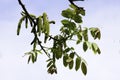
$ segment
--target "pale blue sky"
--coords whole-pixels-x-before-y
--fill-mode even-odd
[[[102,52],[101,55],[95,55],[90,51],[83,53],[80,46],[79,48],[77,45],[76,49],[79,53],[80,50],[81,55],[85,58],[88,64],[88,73],[85,77],[81,72],[81,71],[76,72],[75,70],[69,70],[68,68],[64,68],[61,62],[59,60],[58,63],[58,74],[56,75],[51,75],[47,73],[46,64],[45,60],[46,61],[47,57],[43,57],[45,56],[44,54],[40,55],[38,61],[34,64],[27,64],[27,57],[22,57],[26,51],[30,51],[32,48],[32,46],[30,46],[30,42],[32,39],[32,35],[30,35],[29,30],[22,28],[22,31],[19,37],[16,34],[17,24],[20,17],[21,17],[20,13],[22,9],[21,8],[18,4],[17,0],[0,0],[0,27],[1,25],[0,32],[0,80],[120,80],[120,35],[119,37],[120,31],[120,0],[87,0],[83,2],[78,2],[77,4],[84,7],[86,10],[86,16],[82,19],[84,19],[84,22],[82,26],[94,27],[98,27],[101,29],[102,37],[100,41],[96,41],[100,47]],[[47,12],[49,16],[49,19],[57,21],[55,25],[56,26],[52,25],[52,27],[56,28],[60,26],[61,25],[59,21],[63,18],[60,16],[61,10],[67,8],[69,3],[67,0],[24,0],[26,6],[30,12],[39,15],[44,12]],[[51,34],[52,33],[53,33],[57,34],[57,30],[52,30]]]

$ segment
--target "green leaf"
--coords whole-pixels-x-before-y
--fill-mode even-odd
[[[35,61],[35,59],[34,54],[31,55],[32,59],[33,64]]]
[[[63,56],[63,64],[66,68],[68,64],[69,63],[65,61],[68,59],[68,55],[67,54]]]
[[[94,27],[90,28],[89,29],[93,38],[95,37],[96,28],[92,28]]]
[[[78,35],[77,36],[78,40],[82,41],[82,33],[80,32],[76,34]]]
[[[83,49],[86,53],[86,51],[88,48],[88,46],[86,42],[84,42],[83,45]]]
[[[26,16],[25,21],[25,25],[27,29],[28,27],[28,18]]]
[[[95,32],[91,31],[91,34],[94,39],[96,38],[94,38],[95,36]]]
[[[41,50],[36,50],[37,54],[42,54]]]
[[[47,34],[48,35],[49,35],[50,27],[47,15],[46,13],[43,13],[43,27],[44,25],[43,29],[43,33]]]
[[[78,40],[77,39],[76,44],[78,44],[82,41],[80,40]]]
[[[52,61],[51,57],[50,59],[46,60],[46,62]]]
[[[101,37],[101,33],[99,31],[98,34],[97,33],[98,36],[99,41]]]
[[[62,20],[61,22],[64,26],[69,25],[70,21],[66,19]]]
[[[35,38],[33,46],[33,51],[37,50],[36,49],[37,41],[36,43],[36,38]]]
[[[81,58],[79,57],[77,57],[76,60],[75,70],[78,71],[79,67],[80,69]]]
[[[71,18],[75,15],[74,11],[68,8],[68,9],[62,11],[62,16],[67,18]]]
[[[74,63],[73,59],[70,63],[69,61],[69,69],[72,69],[74,64]]]
[[[61,47],[57,47],[59,48],[56,48],[55,53],[56,51],[56,58],[58,59],[62,57],[62,52]]]
[[[26,16],[22,16],[18,23],[17,34],[18,36],[20,34],[21,26],[21,25],[24,20]]]
[[[97,27],[97,29],[95,33],[95,38],[94,39],[98,38],[100,41],[101,35],[100,31]]]
[[[38,56],[38,54],[35,50],[35,61],[36,63]]]
[[[70,22],[69,26],[70,24],[69,29],[70,29],[74,31],[75,31],[76,27],[76,24],[74,22]]]
[[[84,27],[86,28],[82,31],[83,36],[85,41],[88,41],[88,28]]]
[[[82,23],[82,17],[79,15],[74,15],[74,17],[72,19],[77,23]]]
[[[71,54],[70,52],[70,56],[73,60],[75,54],[73,51]]]
[[[49,21],[47,21],[46,26],[46,33],[48,36],[50,32],[50,28]]]
[[[66,41],[64,41],[63,44],[64,48],[68,47],[67,46]]]
[[[69,47],[65,49],[64,52],[68,53],[71,49]]]
[[[79,10],[80,14],[84,16],[85,16],[85,12],[84,8],[81,7]]]
[[[62,51],[63,53],[62,48],[59,44],[58,46],[58,43],[54,43],[53,48],[52,47],[51,51],[55,56],[56,59],[58,59],[62,57]]]
[[[82,42],[82,33],[80,32],[78,32],[77,35],[78,40],[77,40],[76,44],[80,44],[78,43]]]
[[[93,27],[89,29],[93,38],[96,39],[98,38],[99,40],[101,38],[101,34],[99,29],[97,28],[93,28]]]
[[[28,65],[31,59],[31,56],[29,56],[28,61]]]
[[[96,43],[92,43],[92,49],[94,53],[97,53],[98,47]]]
[[[40,35],[43,27],[43,23],[42,18],[40,15],[37,20],[38,20],[37,23],[37,32],[39,33],[39,37]]]
[[[89,49],[93,48],[92,47],[90,42],[86,41],[86,43]]]
[[[54,73],[53,68],[54,70],[54,65],[51,65],[48,69],[48,73],[53,74]]]
[[[98,54],[101,54],[101,52],[99,48],[97,50]]]
[[[83,62],[82,61],[81,68],[82,72],[85,76],[87,73],[87,68],[85,63]]]
[[[69,48],[72,50],[74,50],[74,47]],[[74,51],[73,53],[75,54]]]

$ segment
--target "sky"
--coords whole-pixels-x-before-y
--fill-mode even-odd
[[[86,76],[84,76],[80,70],[76,72],[75,70],[69,70],[68,68],[64,68],[60,59],[57,64],[58,66],[58,74],[51,75],[47,73],[46,62],[47,56],[46,58],[44,54],[38,56],[40,57],[39,58],[37,62],[33,64],[32,63],[28,64],[27,63],[27,57],[23,57],[24,53],[31,50],[33,46],[30,46],[30,43],[33,37],[30,33],[28,28],[28,30],[26,30],[23,25],[20,36],[16,35],[17,24],[21,16],[20,13],[22,10],[20,6],[17,1],[18,0],[0,0],[0,80],[120,80],[120,36],[119,38],[120,30],[120,4],[119,6],[120,0],[86,0],[83,2],[76,2],[77,5],[82,6],[84,7],[86,11],[86,16],[82,18],[84,19],[82,26],[89,27],[99,27],[101,31],[102,35],[101,40],[94,41],[99,45],[102,53],[99,55],[95,55],[91,52],[93,51],[87,51],[85,54],[82,50],[82,48],[77,46],[76,49],[79,53],[80,50],[80,54],[87,62],[88,72]],[[66,0],[25,0],[23,1],[29,12],[37,15],[37,16],[42,14],[43,12],[47,12],[49,16],[49,19],[57,21],[55,25],[51,25],[51,27],[54,27],[54,30],[50,29],[52,34],[57,34],[57,30],[60,26],[60,20],[62,19],[61,14],[61,10],[68,8],[69,4],[70,3]]]

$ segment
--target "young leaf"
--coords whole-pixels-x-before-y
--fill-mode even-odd
[[[43,33],[45,33],[45,34],[49,35],[50,28],[48,18],[46,13],[43,13],[43,27],[44,25],[43,29]]]
[[[80,69],[81,58],[79,57],[77,57],[76,60],[75,70],[78,71],[79,67]]]
[[[49,22],[48,20],[46,23],[46,34],[49,35],[50,31],[50,27]]]
[[[22,17],[19,21],[17,31],[17,35],[21,34],[20,33],[21,25],[26,16],[22,16]]]
[[[83,62],[82,61],[81,68],[82,72],[85,76],[87,73],[87,68],[85,63]]]
[[[39,34],[40,37],[41,31],[42,27],[43,29],[42,17],[40,15],[37,20],[38,20],[37,23],[37,31]]]
[[[44,25],[43,30],[44,34],[46,30],[46,26],[47,18],[47,14],[45,13],[43,13],[43,27]]]

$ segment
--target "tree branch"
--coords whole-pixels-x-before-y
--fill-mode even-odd
[[[34,20],[29,14],[27,10],[21,0],[18,0],[19,3],[26,14],[32,21],[35,25],[36,23]]]
[[[79,9],[81,8],[79,7],[75,4],[74,5],[74,1],[85,1],[83,0],[68,0],[70,3]]]

